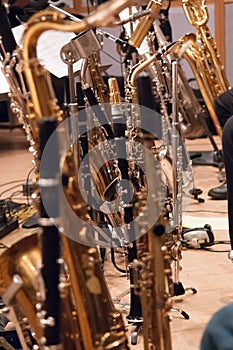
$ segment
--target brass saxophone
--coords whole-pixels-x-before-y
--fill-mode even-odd
[[[214,101],[212,93],[211,82],[209,74],[201,52],[196,42],[196,34],[190,33],[185,35],[179,39],[179,44],[176,48],[175,53],[181,58],[185,59],[188,63],[192,70],[199,87],[209,113],[211,117],[217,132],[220,138],[222,137],[222,129],[218,118],[215,111],[214,105]]]
[[[200,121],[200,118],[206,118],[207,113],[200,105],[193,91],[189,85],[186,77],[181,65],[179,65],[178,76],[178,82],[179,92],[178,96],[179,100],[179,110],[180,130],[183,137],[192,139],[193,138],[199,137],[204,134],[205,129],[203,125]],[[148,19],[142,19],[139,24],[129,41],[130,44],[138,48],[138,52],[140,61],[139,65],[144,66],[144,61],[148,59],[155,54],[154,41],[154,35],[155,33],[158,43],[161,48],[169,44],[166,39],[159,26],[156,18],[161,5],[158,1],[150,4],[153,15],[151,21],[151,25],[154,27],[154,34],[149,33],[145,21],[148,25]],[[155,58],[151,63],[146,66],[145,70],[150,76],[155,86],[155,93],[159,99],[161,108],[161,112],[168,121],[169,119],[169,106],[171,99],[171,61],[175,58],[173,53],[162,55],[159,59]],[[139,66],[137,65],[131,69],[131,75],[134,69]],[[135,89],[130,90],[134,96]],[[130,88],[129,83],[128,85],[128,91]],[[147,7],[149,8],[149,3]]]
[[[187,18],[191,25],[195,26],[196,30],[197,40],[201,43],[200,50],[207,65],[208,70],[211,83],[211,90],[214,99],[231,87],[230,86],[220,57],[218,52],[216,43],[207,25],[209,17],[207,5],[205,0],[198,1],[188,0],[182,0],[182,5]]]
[[[192,70],[198,84],[204,100],[217,132],[220,138],[222,137],[222,129],[214,108],[214,99],[230,88],[219,53],[217,51],[217,47],[213,37],[211,34],[207,24],[209,16],[205,0],[196,1],[190,0],[182,0],[182,5],[187,18],[191,24],[195,26],[196,30],[196,34],[190,33],[184,36],[179,40],[180,44],[180,48],[176,51],[179,57],[186,59]]]
[[[65,263],[63,268],[65,279],[61,280],[61,294],[62,310],[61,321],[62,325],[61,344],[56,345],[56,348],[83,349],[128,349],[128,343],[121,314],[115,309],[102,273],[100,259],[96,248],[88,246],[94,239],[84,226],[76,234],[76,240],[69,238],[65,234],[61,234],[62,246],[62,257]],[[129,4],[129,2],[122,0],[118,1],[111,1],[104,5],[101,5],[95,13],[79,23],[73,23],[65,21],[63,16],[47,11],[35,14],[28,22],[24,35],[24,43],[22,53],[22,64],[30,94],[30,99],[27,104],[29,121],[34,133],[38,135],[38,128],[35,123],[46,116],[55,118],[59,124],[63,121],[63,115],[58,106],[51,82],[50,75],[40,64],[37,58],[36,49],[38,38],[45,31],[51,29],[70,32],[81,32],[113,21],[115,15]],[[45,322],[42,311],[38,317],[38,298],[42,298],[39,303],[43,305],[43,285],[38,288],[38,268],[41,264],[40,249],[35,255],[31,254],[35,245],[38,249],[38,245],[30,236],[22,244],[24,248],[23,253],[17,255],[17,269],[14,261],[10,258],[12,249],[17,250],[13,245],[4,255],[4,262],[7,266],[5,271],[9,273],[1,274],[1,295],[12,289],[14,275],[18,273],[22,281],[19,290],[15,289],[13,294],[23,313],[27,318],[30,326],[35,334],[39,349],[47,349],[46,340],[43,336]],[[76,164],[71,150],[66,159],[64,174],[68,179],[64,189],[67,198],[72,208],[85,222],[89,222],[89,215],[86,204],[84,204],[77,185],[76,170],[73,166]],[[69,310],[68,316],[64,313]],[[78,244],[77,240],[83,242]]]
[[[178,88],[179,90],[177,96],[178,97],[179,125],[182,137],[184,138],[191,139],[199,137],[203,135],[205,131],[205,129],[201,120],[207,116],[207,111],[201,106],[188,82],[186,75],[178,60]],[[176,58],[174,52],[167,55],[163,55],[160,60],[159,60],[149,67],[148,72],[155,81],[157,88],[157,92],[160,98],[162,106],[166,106],[167,102],[171,100],[171,61]],[[153,24],[155,35],[159,46],[168,45],[168,43],[156,19]],[[149,37],[148,42],[149,48],[153,48],[153,43]],[[166,113],[163,107],[162,113]],[[157,73],[158,79],[155,79]]]
[[[160,219],[156,223],[155,227],[148,229],[148,217],[155,215],[158,209],[154,201],[144,214],[141,212],[145,204],[148,193],[147,185],[138,179],[140,185],[138,190],[135,189],[133,209],[133,213],[136,218],[140,212],[142,220],[140,225],[134,229],[147,232],[136,241],[137,258],[129,264],[132,269],[134,294],[140,297],[142,311],[143,325],[143,341],[145,350],[171,350],[172,346],[171,343],[170,320],[169,313],[171,309],[171,298],[173,294],[173,285],[171,269],[171,257],[167,243],[167,237],[165,233],[165,227],[167,224],[165,216],[165,212],[162,211]],[[151,166],[151,161],[146,154],[142,154],[142,158],[145,166],[146,172],[153,180],[153,185],[151,190],[155,196],[163,196],[160,192],[160,184],[161,167],[157,165],[155,168]],[[118,122],[122,113],[119,113],[121,99],[116,79],[112,78],[109,82],[110,96]],[[143,137],[138,130],[137,140],[143,143]],[[132,174],[134,170],[133,164],[129,164],[129,174]],[[136,92],[134,91],[134,101],[136,98]],[[159,231],[163,226],[164,232]],[[157,147],[157,154],[158,157],[159,152]]]

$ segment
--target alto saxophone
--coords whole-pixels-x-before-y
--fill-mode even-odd
[[[179,100],[179,110],[180,130],[183,137],[192,139],[193,138],[198,137],[204,134],[205,129],[199,118],[205,118],[207,114],[205,110],[200,105],[193,91],[189,85],[186,77],[181,65],[179,65],[178,76],[178,84],[179,92],[178,96]],[[153,60],[145,69],[150,76],[155,87],[155,95],[157,96],[160,103],[161,112],[166,118],[168,121],[170,112],[169,107],[171,100],[171,61],[175,58],[173,52],[169,54],[165,54],[160,57]],[[159,10],[161,8],[161,4],[154,2],[152,7],[153,15],[151,24],[154,28],[154,32],[153,34],[146,31],[145,20],[141,20],[138,26],[129,41],[130,44],[138,48],[138,52],[140,61],[139,65],[144,65],[144,61],[148,59],[155,54],[154,41],[154,34],[156,35],[156,38],[160,47],[164,47],[169,44],[166,40],[159,26],[156,18]],[[137,67],[137,64],[131,71]],[[128,89],[130,88],[128,84]]]
[[[44,338],[44,326],[53,327],[43,316],[43,309],[39,309],[38,298],[43,306],[45,292],[43,284],[38,284],[41,278],[40,269],[41,263],[40,246],[31,235],[24,241],[6,251],[4,255],[4,262],[6,274],[1,274],[1,295],[5,295],[11,291],[14,284],[14,276],[18,273],[20,282],[18,289],[13,289],[17,304],[22,309],[22,314],[26,317],[35,337],[39,349],[57,348],[82,349],[88,350],[93,349],[129,349],[127,339],[121,314],[116,310],[111,299],[110,294],[104,279],[98,252],[93,243],[93,237],[86,227],[76,229],[76,240],[72,239],[65,234],[61,234],[61,249],[64,262],[60,285],[61,299],[61,344],[50,344],[48,339]],[[79,23],[67,22],[62,16],[46,10],[31,17],[27,24],[23,39],[23,45],[21,62],[30,94],[27,106],[29,122],[37,143],[39,138],[37,122],[46,117],[53,117],[60,126],[64,116],[59,107],[51,84],[50,75],[39,63],[36,50],[37,42],[41,34],[47,30],[58,30],[66,32],[82,32],[101,25],[106,25],[113,20],[115,15],[130,3],[126,1],[121,0],[117,1],[111,1],[107,4],[101,5],[95,13]],[[73,210],[82,218],[83,222],[90,222],[86,203],[84,203],[79,191],[75,167],[76,161],[71,149],[66,158],[63,175],[67,180],[64,185],[64,192]],[[13,250],[17,253],[16,258],[11,260],[10,256]],[[89,246],[91,241],[93,247]],[[28,349],[25,345],[24,350]]]

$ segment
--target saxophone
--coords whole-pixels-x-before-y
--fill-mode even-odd
[[[62,331],[60,344],[50,344],[44,335],[44,327],[52,327],[54,323],[44,317],[43,307],[45,292],[43,283],[38,283],[41,279],[40,268],[41,264],[40,241],[39,237],[30,236],[21,242],[7,250],[1,260],[4,265],[6,274],[1,274],[1,295],[5,296],[4,300],[11,302],[13,298],[21,309],[22,319],[26,317],[35,337],[39,349],[55,348],[84,349],[128,349],[128,343],[121,314],[115,309],[103,276],[100,259],[92,235],[86,226],[76,228],[75,240],[61,233],[62,267],[60,286],[61,298],[61,327]],[[28,22],[24,34],[24,43],[22,53],[22,64],[30,94],[27,106],[29,122],[38,143],[38,127],[36,123],[46,117],[54,118],[58,124],[62,125],[63,115],[59,107],[51,84],[50,75],[39,63],[36,53],[36,48],[39,37],[44,31],[52,29],[69,32],[82,32],[101,25],[107,25],[114,20],[114,16],[130,3],[126,1],[112,1],[100,6],[96,12],[79,23],[73,23],[65,21],[63,16],[47,11],[35,14]],[[71,149],[65,160],[65,164],[63,168],[65,181],[64,192],[74,212],[78,214],[84,222],[91,222],[86,204],[84,204],[77,185],[78,181],[76,177],[75,161]],[[18,288],[15,287],[15,275],[20,276]],[[15,259],[11,258],[12,251],[16,251]],[[27,343],[23,350],[31,348]],[[64,140],[64,131],[61,136]],[[11,293],[11,298],[7,297]],[[41,178],[41,187],[43,182]]]
[[[227,79],[223,64],[222,64],[220,56],[218,52],[216,43],[208,28],[207,24],[209,17],[207,6],[205,0],[198,1],[188,0],[182,0],[182,5],[187,18],[191,25],[195,26],[196,30],[197,40],[201,43],[200,50],[207,65],[209,72],[209,76],[211,83],[211,88],[213,99],[217,97],[231,87]]]
[[[152,188],[142,190],[140,194],[140,207],[147,206],[144,202],[150,191],[155,195],[153,200],[147,207],[145,212],[140,214],[143,216],[138,228],[140,230],[146,230],[146,234],[137,240],[137,259],[133,261],[134,275],[134,283],[135,293],[140,296],[142,310],[143,324],[144,349],[147,350],[151,349],[168,350],[172,348],[171,342],[170,321],[169,313],[171,309],[171,298],[173,295],[173,285],[171,267],[172,260],[168,243],[168,238],[166,227],[168,223],[168,217],[166,214],[166,203],[164,209],[160,210],[159,218],[153,226],[149,228],[149,217],[158,212],[158,207],[157,198],[162,198],[162,189],[161,182],[164,175],[163,159],[163,148],[157,145],[157,150],[153,155],[156,161],[152,167],[152,158],[147,152],[143,152],[143,156],[148,183],[151,181]],[[147,107],[153,107],[153,95],[152,90],[149,84],[150,80],[149,76],[143,75],[138,77],[137,82],[138,97],[140,105],[147,105]],[[143,97],[142,91],[146,91],[147,98]],[[149,135],[141,136],[143,142]]]
[[[220,57],[218,53],[216,44],[207,25],[208,19],[208,9],[204,0],[197,1],[189,0],[182,0],[182,6],[189,22],[196,27],[196,35],[192,33],[187,34],[179,39],[180,45],[176,52],[180,58],[186,59],[192,70],[198,84],[204,100],[217,132],[220,138],[222,137],[222,129],[214,108],[214,99],[231,87],[227,79]],[[199,40],[200,45],[197,44],[196,40]]]
[[[158,205],[155,198],[162,198],[161,187],[161,158],[155,165],[151,166],[151,158],[141,150],[141,156],[138,151],[137,160],[141,157],[147,174],[152,182],[152,188],[149,189],[154,195],[154,201],[146,208],[146,204],[148,193],[148,183],[143,182],[138,176],[138,186],[135,190],[133,201],[133,214],[135,218],[140,214],[141,218],[140,223],[134,227],[136,235],[141,236],[136,242],[136,253],[134,259],[129,260],[130,273],[132,271],[131,302],[131,308],[134,303],[134,307],[130,312],[130,316],[134,316],[142,315],[143,323],[143,331],[144,349],[171,350],[171,344],[170,321],[169,313],[171,308],[171,298],[173,291],[173,285],[171,271],[171,256],[169,252],[169,248],[166,244],[167,237],[165,232],[160,232],[161,227],[165,228],[167,224],[164,210],[161,215],[154,228],[149,228],[149,217],[155,216],[158,211]],[[116,79],[112,78],[109,82],[110,93],[110,97],[113,104],[113,111],[117,123],[120,123],[122,116],[120,101],[121,101],[120,95]],[[128,178],[133,175],[134,168],[134,164],[130,163],[125,168],[124,175]],[[137,140],[148,147],[148,140],[144,140],[143,133],[138,130]],[[159,146],[152,157],[159,157]],[[119,135],[124,135],[123,129],[118,126]],[[140,297],[140,308],[137,302],[137,297]],[[139,232],[146,232],[143,236]]]
[[[180,38],[177,46],[175,52],[179,58],[182,58],[186,60],[191,68],[195,77],[209,113],[211,117],[217,132],[220,138],[222,137],[222,129],[214,108],[214,102],[212,92],[211,82],[209,74],[201,52],[196,42],[196,35],[193,33],[189,33]]]
[[[197,138],[203,135],[205,131],[202,120],[207,117],[207,113],[198,101],[192,89],[189,84],[185,73],[178,60],[177,64],[178,66],[178,91],[177,98],[178,96],[179,125],[182,137],[189,139]],[[155,78],[157,72],[158,79],[155,79],[155,83],[157,87],[157,92],[160,98],[162,106],[167,106],[167,102],[171,100],[171,64],[172,60],[176,59],[174,52],[167,55],[163,55],[160,60],[154,62],[154,63],[148,70],[149,75],[150,73],[152,79]],[[157,20],[154,20],[153,24],[155,35],[159,46],[168,45],[168,43],[161,29]],[[149,37],[148,42],[149,49],[153,47],[153,43]],[[167,114],[163,107],[162,113]]]
[[[171,265],[172,261],[166,242],[166,234],[162,234],[154,228],[148,231],[145,238],[138,243],[138,258],[134,262],[133,266],[135,276],[134,280],[136,293],[140,296],[142,306],[143,326],[144,350],[148,350],[152,349],[157,350],[171,350],[172,348],[170,325],[170,318],[169,313],[172,307],[173,285]],[[147,251],[143,248],[146,246],[149,247]]]
[[[188,83],[185,73],[179,64],[178,77],[178,82],[179,92],[178,96],[179,100],[179,112],[180,130],[183,137],[191,139],[198,137],[204,134],[205,130],[201,120],[207,116],[207,112],[201,107],[193,91]],[[150,76],[155,86],[155,94],[159,101],[162,115],[164,115],[168,121],[170,116],[169,106],[171,101],[171,61],[176,58],[173,52],[169,54],[165,54],[158,58],[155,58],[145,69]],[[139,59],[143,67],[145,61],[155,54],[154,41],[154,34],[161,49],[169,44],[166,39],[159,26],[157,19],[158,11],[162,6],[156,1],[151,8],[153,16],[150,24],[154,27],[154,33],[148,33],[148,29],[145,25],[145,19],[141,20],[137,28],[129,40],[130,44],[138,48]],[[131,69],[131,73],[137,67],[137,65]]]

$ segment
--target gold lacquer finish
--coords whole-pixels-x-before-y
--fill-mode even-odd
[[[217,49],[216,43],[209,29],[207,24],[209,18],[208,9],[206,5],[206,1],[202,0],[197,1],[191,0],[182,0],[182,5],[185,13],[191,25],[195,26],[196,30],[196,37],[198,42],[200,43],[200,47],[198,49],[202,57],[203,65],[205,65],[205,72],[206,78],[209,82],[208,86],[209,92],[208,92],[210,100],[206,102],[204,95],[208,94],[203,92],[201,86],[200,89],[208,109],[210,104],[213,104],[213,100],[230,88],[230,85],[227,79],[226,74]],[[212,118],[217,132],[220,137],[222,136],[221,128],[219,123],[217,123],[216,118],[212,117],[213,113],[210,110],[210,114]],[[200,73],[196,72],[195,76]]]
[[[40,343],[40,340],[43,335],[43,328],[37,315],[39,311],[38,305],[42,304],[45,292],[43,282],[40,272],[42,259],[41,255],[40,238],[38,234],[31,234],[31,235],[20,240],[5,251],[0,257],[0,263],[1,267],[0,274],[0,279],[1,283],[0,288],[0,293],[3,297],[8,290],[13,281],[15,275],[19,275],[23,283],[21,288],[16,293],[14,297],[10,302],[10,305],[14,307],[17,318],[22,328],[30,326],[31,330],[35,333],[36,340]],[[23,325],[23,320],[26,316],[28,324]]]
[[[75,237],[70,238],[64,234],[60,235],[62,239],[61,254],[65,262],[61,279],[61,331],[61,342],[64,349],[80,350],[129,349],[127,339],[121,314],[116,310],[111,299],[103,274],[98,252],[93,239],[92,233],[85,226],[77,228]],[[35,120],[48,116],[55,117],[60,123],[63,117],[58,105],[52,86],[49,73],[38,62],[36,49],[38,40],[41,34],[48,30],[57,30],[65,32],[74,32],[79,33],[100,26],[106,26],[114,21],[115,15],[131,3],[128,1],[119,0],[108,2],[98,7],[94,14],[77,23],[65,20],[63,15],[48,11],[43,11],[32,16],[27,24],[23,42],[22,62],[30,94]],[[66,156],[62,172],[67,181],[64,185],[64,192],[71,208],[79,217],[82,221],[91,223],[88,206],[82,198],[79,190],[76,166],[80,166],[79,159],[75,159],[76,154],[71,149]],[[65,228],[69,235],[69,223]],[[64,134],[62,141],[66,142]],[[66,216],[61,211],[61,217]],[[64,143],[59,146],[64,147]]]
[[[190,66],[192,70],[198,84],[204,100],[214,124],[217,132],[220,137],[222,137],[222,129],[217,116],[215,112],[213,95],[212,94],[211,81],[209,78],[209,73],[207,69],[202,55],[196,42],[196,34],[190,33],[182,37],[179,41],[179,45],[177,46],[175,51],[180,58],[186,59]]]
[[[151,26],[153,22],[157,17],[162,6],[162,5],[161,1],[151,0],[150,0],[146,8],[146,10],[151,10],[151,14],[148,15],[141,19],[129,40],[129,44],[137,48],[139,48],[142,42]]]
[[[202,119],[206,117],[207,111],[202,107],[194,93],[194,92],[189,83],[185,73],[179,61],[177,62],[178,76],[178,92],[177,96],[178,100],[178,108],[180,125],[179,125],[181,134],[184,139],[194,139],[202,136],[206,132],[202,122]],[[172,60],[177,59],[177,57],[173,52],[167,55],[164,55],[158,60],[148,67],[148,73],[155,82],[156,90],[161,102],[161,114],[165,116],[168,120],[168,106],[171,100],[172,86]],[[155,20],[153,24],[156,37],[159,47],[163,45],[169,45],[160,27],[159,21]],[[149,42],[150,47],[154,48],[154,38],[152,37]],[[143,53],[143,57],[147,55]]]

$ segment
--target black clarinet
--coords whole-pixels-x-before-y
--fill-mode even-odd
[[[44,336],[46,339],[46,346],[57,345],[60,343],[60,305],[59,284],[60,266],[59,262],[60,254],[60,237],[58,228],[59,208],[58,178],[59,170],[59,154],[58,139],[55,133],[57,122],[54,118],[44,118],[39,123],[40,160],[43,156],[43,166],[40,166],[39,171],[40,203],[40,216],[39,223],[42,228],[42,274],[45,286],[46,293],[46,297],[43,309],[45,312],[45,318],[43,321],[45,325],[44,332]],[[53,135],[53,143],[52,147],[45,148],[50,136]],[[50,207],[50,215],[47,214],[44,201],[46,201],[46,208]]]
[[[17,45],[13,34],[11,28],[10,24],[6,11],[5,7],[2,2],[2,0],[0,0],[0,19],[1,17],[0,26],[0,35],[2,38],[3,44],[6,51],[7,52],[11,54],[15,49]],[[1,54],[1,50],[0,52]]]
[[[128,204],[124,206],[124,224],[131,227],[128,233],[129,237],[129,242],[132,242],[132,244],[128,244],[127,248],[128,262],[129,266],[130,288],[130,309],[129,313],[126,317],[129,324],[137,324],[139,329],[142,324],[142,312],[141,308],[140,297],[134,293],[134,280],[132,264],[137,257],[136,237],[133,226],[134,215],[133,210],[133,205],[132,200],[128,203],[128,198],[132,198],[133,193],[131,187],[127,186],[122,181],[122,202]],[[113,95],[112,111],[111,112],[114,125],[114,134],[116,142],[117,153],[118,157],[118,167],[121,173],[122,180],[127,180],[127,183],[132,180],[129,175],[129,166],[127,158],[127,153],[125,140],[126,128],[125,117],[120,104],[120,92],[118,92],[117,83],[116,78],[109,78],[110,97]],[[132,345],[135,341],[132,339]]]

